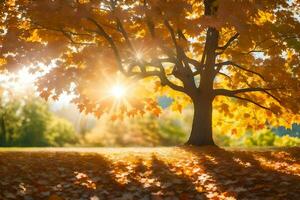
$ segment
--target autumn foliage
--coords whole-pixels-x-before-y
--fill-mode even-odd
[[[282,199],[293,200],[298,198],[300,169],[299,164],[299,148],[284,150],[255,152],[239,151],[231,151],[215,148],[202,147],[204,148],[161,148],[139,149],[135,148],[127,149],[103,149],[99,150],[87,149],[78,149],[37,152],[33,150],[25,151],[6,152],[0,151],[0,174],[1,178],[0,189],[0,199],[47,199],[51,200],[78,199],[136,200],[140,199],[151,200],[192,200],[215,199],[221,200],[250,199]]]
[[[212,127],[218,127],[225,132],[231,129],[233,134],[240,133],[250,129],[262,129],[265,125],[289,127],[293,123],[299,122],[300,98],[299,88],[300,30],[299,16],[300,4],[298,0],[258,1],[246,0],[205,0],[201,1],[189,0],[145,0],[141,1],[131,0],[69,0],[42,0],[36,1],[2,0],[0,9],[1,19],[0,23],[1,32],[0,39],[1,43],[0,64],[3,70],[14,70],[24,65],[33,67],[35,71],[44,71],[44,76],[37,82],[41,97],[57,99],[62,92],[67,92],[75,95],[74,101],[82,111],[100,116],[104,113],[111,113],[114,120],[149,112],[159,115],[161,111],[156,101],[156,97],[162,94],[167,94],[175,99],[173,104],[174,110],[181,111],[184,106],[192,101],[195,112],[191,136],[188,143],[197,145],[212,144]],[[118,81],[129,88],[127,96],[116,102],[107,96],[107,92],[112,84]]]

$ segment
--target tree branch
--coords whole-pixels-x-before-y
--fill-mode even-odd
[[[129,48],[134,52],[135,52],[133,45],[131,43],[128,35],[119,18],[116,17],[117,27],[118,25],[119,29],[123,36]]]
[[[217,73],[221,70],[222,66],[229,65],[231,65],[240,69],[247,72],[254,74],[258,76],[263,80],[265,81],[265,79],[262,75],[257,72],[247,69],[231,61],[225,61],[227,62],[218,63],[216,64],[217,68],[216,71]]]
[[[153,40],[157,43],[157,41],[155,41],[159,38],[156,37],[155,28],[154,22],[152,21],[150,17],[146,14],[146,24],[148,28],[150,33]],[[158,42],[158,47],[167,55],[169,56],[167,57],[174,58],[175,60],[174,53],[167,48],[165,47],[164,46],[162,42]],[[144,0],[144,7],[145,11],[147,9],[146,4],[146,0]]]
[[[242,93],[253,92],[265,92],[265,93],[272,90],[277,90],[281,88],[263,88],[257,87],[255,88],[245,88],[234,90],[220,89],[216,89],[214,90],[216,97],[217,95],[230,96]]]
[[[124,38],[129,48],[134,52],[135,52],[134,48],[131,42],[130,41],[128,34],[125,29],[120,19],[121,18],[118,18],[115,14],[115,11],[116,1],[111,0],[111,5],[112,9],[111,7],[113,13],[115,16],[115,18],[117,25],[117,30],[120,31]]]
[[[222,54],[234,41],[238,38],[240,34],[238,33],[237,33],[229,39],[225,45],[217,48],[219,50],[223,50],[217,54]]]
[[[164,23],[168,30],[170,34],[174,45],[176,49],[177,56],[178,62],[176,62],[177,66],[178,66],[184,69],[179,69],[184,73],[189,73],[192,77],[194,73],[192,71],[190,65],[191,64],[198,70],[201,64],[198,61],[188,57],[185,53],[183,48],[177,43],[175,32],[167,19],[164,19]],[[181,81],[185,81],[187,80],[183,80]],[[201,70],[200,73],[201,75]],[[183,61],[183,65],[182,63]]]
[[[264,40],[257,42],[253,48],[247,52],[241,52],[241,54],[247,54],[259,52],[266,52],[264,51],[272,48],[273,48],[277,46],[279,42],[281,42],[291,39],[300,39],[300,37],[298,36],[292,36],[282,35],[278,38],[274,37],[264,39]],[[266,42],[270,41],[271,40],[275,40],[277,39],[281,39],[283,40],[279,41],[275,44],[268,47],[264,49],[257,49],[258,47]]]
[[[270,111],[275,114],[277,114],[275,112],[271,110],[271,108],[264,106],[254,101],[243,97],[232,95],[233,96],[229,96],[235,98],[245,101],[246,101],[255,105],[266,110]]]
[[[160,79],[161,83],[163,86],[166,85],[173,89],[177,91],[184,92],[184,93],[186,92],[184,87],[180,86],[177,85],[170,81],[167,77],[164,72],[160,71],[148,71],[146,72],[132,72],[129,74],[127,75],[132,76],[133,76],[137,78],[155,77],[158,77]]]
[[[94,24],[97,28],[99,30],[95,32],[99,34],[97,35],[103,36],[105,39],[110,45],[113,50],[114,53],[118,64],[118,66],[121,72],[126,73],[124,69],[123,70],[122,60],[118,49],[116,45],[111,36],[106,33],[104,29],[97,21],[90,17],[87,17],[87,21],[88,20]]]
[[[231,80],[231,77],[228,75],[224,73],[220,72],[217,73]]]
[[[62,30],[60,31],[68,40],[69,38],[69,40],[72,44],[79,45],[95,45],[95,43],[80,42],[75,41],[72,36],[72,35],[67,32],[67,31]]]
[[[177,54],[181,54],[181,52],[179,52],[179,47],[177,43],[175,33],[173,29],[167,19],[164,19],[164,24],[167,28],[170,34],[174,45],[177,51]]]
[[[86,36],[93,37],[89,34],[85,33],[79,33],[65,30],[62,28],[53,28],[44,26],[44,25],[33,22],[33,24],[37,25],[39,27],[34,27],[29,30],[46,30],[58,32],[62,33],[72,44],[79,45],[95,45],[95,43],[89,42],[78,42],[74,40],[72,36]]]

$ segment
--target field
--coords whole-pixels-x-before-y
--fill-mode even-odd
[[[129,200],[133,199],[154,200],[167,199],[171,200],[222,199],[289,199],[293,200],[299,198],[300,184],[300,148],[251,150],[223,149],[212,147],[195,148],[191,147],[174,147],[172,148],[55,148],[32,148],[28,149],[16,148],[0,149],[0,199],[50,199],[54,200],[67,199],[89,199],[93,200],[104,199]]]

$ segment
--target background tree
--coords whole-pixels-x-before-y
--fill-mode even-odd
[[[21,127],[19,141],[20,139],[20,144],[26,146],[47,146],[46,134],[48,121],[50,121],[51,117],[51,113],[48,110],[47,105],[41,103],[36,101],[28,101],[26,105],[23,107],[22,112],[23,117]]]
[[[58,117],[49,111],[47,103],[38,98],[33,97],[29,98],[14,97],[13,95],[9,95],[6,93],[0,96],[1,107],[0,118],[0,147],[15,146],[24,146],[28,147],[35,146],[60,146],[73,145],[78,143],[78,138],[72,124],[66,120]]]
[[[47,99],[51,97],[55,99],[64,91],[76,94],[74,101],[80,110],[99,116],[113,108],[117,107],[117,114],[113,115],[112,120],[127,115],[142,114],[146,111],[158,115],[160,111],[154,96],[166,87],[178,92],[168,92],[175,100],[174,107],[181,111],[183,102],[192,102],[194,106],[194,116],[192,129],[188,144],[200,145],[213,144],[212,133],[212,126],[226,130],[231,129],[233,134],[249,128],[259,129],[266,124],[289,126],[294,122],[299,122],[300,97],[299,88],[299,66],[300,28],[298,11],[300,6],[299,0],[286,1],[205,0],[201,1],[189,0],[145,0],[141,1],[131,0],[66,0],[14,1],[8,0],[3,3],[0,11],[2,15],[1,54],[3,67],[12,70],[21,64],[34,64],[38,66],[42,63],[53,67],[39,82],[39,89],[43,97]],[[118,107],[110,98],[106,98],[109,87],[117,79],[116,72],[121,72],[127,79],[122,80],[122,84],[129,85],[141,79],[146,79],[140,84],[147,84],[144,88],[130,87],[125,99],[118,102]],[[214,106],[214,122],[212,120]]]
[[[52,117],[50,121],[48,121],[47,132],[46,130],[45,136],[47,140],[47,146],[53,146],[60,147],[74,145],[78,144],[79,138],[74,129],[74,128],[70,122],[62,118],[56,117],[52,115]]]
[[[12,146],[16,137],[16,132],[19,131],[20,126],[21,122],[20,113],[20,103],[19,101],[15,101],[9,102],[5,98],[1,97],[0,100],[0,146]]]
[[[191,123],[186,124],[185,122],[178,120],[178,115],[170,114],[170,111],[166,111],[160,115],[159,119],[154,119],[157,117],[154,115],[146,114],[142,116],[137,116],[134,118],[127,118],[121,121],[111,121],[109,117],[105,116],[102,117],[97,121],[95,126],[91,130],[87,132],[83,141],[83,145],[90,146],[104,146],[108,147],[117,146],[141,146],[145,147],[162,146],[173,146],[183,142],[186,140],[187,136],[185,133],[185,127],[191,124]],[[180,114],[188,118],[186,113]]]

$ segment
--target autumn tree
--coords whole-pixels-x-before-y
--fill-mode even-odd
[[[289,126],[292,122],[299,122],[300,98],[299,88],[300,36],[299,12],[300,4],[298,0],[279,0],[275,1],[253,0],[92,0],[8,0],[2,1],[1,10],[1,65],[8,70],[13,70],[22,65],[34,66],[39,71],[42,65],[50,68],[37,84],[42,96],[56,98],[64,91],[75,94],[74,102],[81,110],[98,116],[115,106],[115,102],[105,97],[110,85],[115,82],[120,72],[125,78],[120,79],[123,85],[130,85],[127,96],[118,102],[117,113],[113,118],[121,118],[125,115],[130,116],[147,112],[159,114],[160,110],[154,98],[162,90],[166,91],[175,99],[174,108],[180,110],[189,100],[194,106],[194,116],[191,134],[187,143],[195,145],[213,144],[212,127],[235,133],[248,129],[261,129],[265,124]],[[133,87],[137,81],[141,88]]]

